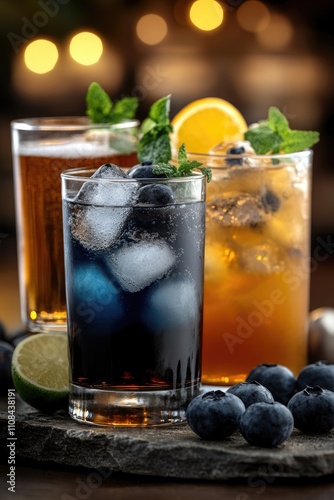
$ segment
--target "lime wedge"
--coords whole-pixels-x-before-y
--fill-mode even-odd
[[[64,407],[68,404],[69,380],[68,343],[66,334],[56,333],[40,333],[29,336],[18,344],[14,351],[12,361],[12,375],[15,388],[18,393],[24,401],[35,408],[48,413]]]

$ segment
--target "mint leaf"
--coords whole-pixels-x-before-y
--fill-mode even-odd
[[[109,96],[97,82],[92,82],[89,86],[86,95],[86,113],[92,123],[109,123],[113,124],[118,123],[125,119],[132,119],[135,115],[138,105],[138,99],[134,97],[126,97],[113,104]]]
[[[249,128],[245,133],[244,138],[250,142],[256,154],[266,154],[291,153],[301,151],[305,149],[310,148],[319,141],[319,133],[315,131],[308,131],[292,130],[289,125],[287,118],[281,113],[279,109],[275,107],[270,107],[268,113],[268,119],[260,121],[256,127]]]
[[[113,123],[119,123],[125,119],[131,119],[135,116],[138,106],[138,99],[134,97],[127,97],[115,102],[109,114],[110,120]]]
[[[177,167],[169,163],[162,162],[157,164],[158,165],[154,167],[153,172],[156,175],[166,175],[167,178],[179,177],[178,171]]]
[[[170,123],[169,117],[170,111],[170,95],[160,99],[154,103],[152,105],[149,112],[149,118],[159,125],[169,125]]]
[[[187,155],[185,145],[183,143],[179,149],[178,156],[178,166],[173,165],[167,162],[162,162],[157,164],[157,166],[153,169],[153,173],[157,175],[161,174],[165,174],[168,178],[179,177],[184,177],[193,175],[193,170],[196,169],[200,170],[205,176],[208,182],[210,182],[212,178],[212,172],[210,168],[202,167],[201,163],[195,160],[191,161],[187,161]]]
[[[249,141],[254,150],[257,154],[262,155],[270,152],[275,151],[279,148],[282,142],[281,137],[277,134],[270,128],[266,126],[259,126],[247,130],[244,135],[245,140]]]
[[[172,156],[170,141],[170,134],[173,130],[169,120],[170,104],[170,96],[166,96],[153,103],[149,111],[149,116],[144,121],[141,128],[142,136],[139,141],[137,155],[140,162],[149,160],[155,163],[168,163]]]
[[[152,127],[147,133],[143,135],[139,141],[138,146],[137,155],[140,162],[147,161],[151,161],[154,163],[167,162],[172,158],[171,149],[169,135],[170,128],[167,134],[164,128]]]
[[[193,170],[198,169],[206,176],[208,183],[212,177],[211,169],[202,167],[202,164],[196,161],[188,161],[185,145],[182,144],[178,152],[178,167],[169,163],[172,157],[170,141],[170,134],[173,130],[169,117],[170,107],[170,96],[166,96],[153,103],[149,111],[149,116],[144,121],[141,128],[142,136],[139,141],[137,155],[140,162],[147,161],[151,161],[158,165],[153,169],[153,173],[158,175],[164,174],[168,177],[180,177],[193,175]]]
[[[146,134],[149,130],[156,126],[156,122],[151,119],[152,118],[148,118],[150,117],[144,119],[141,125],[141,130],[142,134]]]
[[[305,149],[310,148],[319,141],[319,133],[315,131],[308,131],[290,130],[289,134],[288,134],[283,142],[282,141],[281,148],[287,153],[291,153],[297,150],[301,150]]]
[[[280,111],[277,107],[270,107],[268,113],[268,123],[269,127],[281,137],[284,138],[289,131],[290,130],[288,121],[286,117]]]
[[[185,145],[184,143],[180,146],[178,154],[178,159],[179,163],[180,163],[184,161],[186,162],[187,160],[187,155]]]

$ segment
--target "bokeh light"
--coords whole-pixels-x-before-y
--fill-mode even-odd
[[[262,2],[255,0],[250,0],[240,5],[237,11],[236,17],[239,24],[246,31],[254,33],[258,33],[264,30],[268,27],[270,20],[270,14],[269,10]]]
[[[223,9],[219,2],[212,0],[196,0],[191,6],[189,13],[190,19],[195,26],[201,30],[206,31],[211,31],[215,29],[221,25],[223,21],[224,13]]]
[[[144,43],[148,45],[155,45],[160,43],[166,36],[168,32],[168,27],[166,22],[161,16],[154,14],[146,14],[139,19],[136,26],[136,32],[139,39]]]
[[[101,57],[103,53],[103,44],[101,38],[97,35],[93,33],[89,32],[80,32],[72,37],[69,48],[71,56],[75,61],[82,65],[87,66],[93,65],[97,63]]]
[[[164,95],[172,94],[175,98],[174,103],[181,99],[185,103],[197,98],[200,95],[209,95],[210,91],[216,80],[216,73],[211,71],[212,67],[210,60],[204,56],[202,56],[196,48],[183,47],[182,44],[173,46],[164,47],[164,50],[157,51],[139,62],[136,68],[136,80],[135,95],[141,99],[147,99],[153,101]],[[163,74],[155,74],[149,71],[152,68],[159,68],[163,68]],[[185,85],[185,82],[191,82],[191,85]]]
[[[288,18],[281,14],[275,14],[277,13],[271,15],[270,23],[266,29],[256,34],[259,42],[264,48],[272,50],[283,50],[287,48],[291,42],[294,34],[293,26]]]
[[[26,48],[24,54],[24,60],[27,67],[30,71],[39,74],[43,74],[51,71],[55,66],[58,60],[58,50],[55,44],[49,40],[41,39],[31,41]]]

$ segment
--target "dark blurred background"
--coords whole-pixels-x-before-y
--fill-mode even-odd
[[[191,100],[207,96],[217,96],[232,102],[250,123],[266,117],[269,105],[276,105],[286,114],[293,128],[319,130],[322,140],[315,148],[313,183],[312,228],[312,247],[316,247],[321,237],[327,244],[326,265],[334,260],[330,243],[334,236],[334,165],[330,159],[334,125],[334,55],[333,0],[274,0],[270,1],[240,0],[227,0],[214,4],[213,0],[206,0],[207,13],[213,12],[214,21],[223,13],[223,22],[213,30],[204,30],[195,25],[205,20],[205,14],[191,20],[189,12],[195,0],[0,0],[1,56],[0,105],[0,257],[15,247],[15,218],[9,123],[12,119],[35,116],[83,115],[85,111],[85,95],[88,84],[94,80],[99,82],[115,100],[127,94],[139,97],[139,119],[144,118],[151,103],[162,95],[172,94],[171,116]],[[329,286],[325,293],[312,297],[311,306],[334,305],[334,292],[328,295]],[[82,32],[92,32],[96,38],[86,41],[81,37],[76,50],[74,36]],[[43,51],[36,43],[42,39],[52,42]],[[323,262],[314,264],[314,279],[321,270]],[[6,285],[0,275],[0,289]]]

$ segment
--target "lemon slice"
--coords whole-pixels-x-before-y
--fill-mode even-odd
[[[208,153],[211,148],[222,142],[232,142],[242,140],[244,133],[248,128],[245,120],[239,111],[232,104],[225,100],[214,97],[208,97],[191,102],[177,113],[171,122],[173,126],[173,132],[171,140],[173,150],[177,150],[184,142],[188,152],[204,153]]]
[[[56,333],[40,333],[29,336],[18,344],[14,351],[12,361],[12,375],[15,388],[23,400],[27,403],[36,408],[46,412],[52,412],[67,405],[69,389],[69,377],[68,344],[66,334]]]

